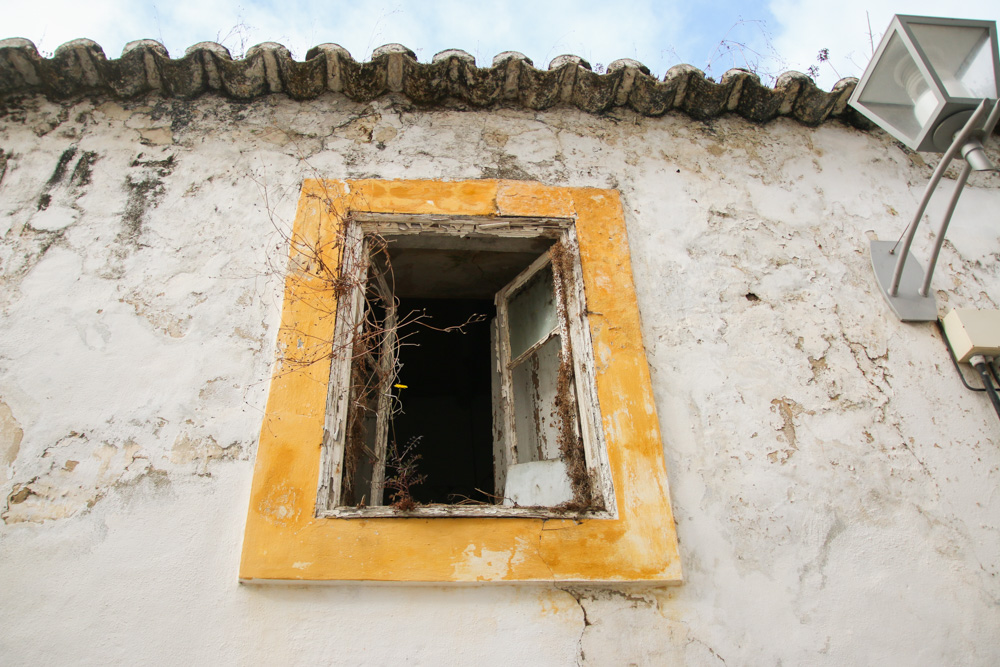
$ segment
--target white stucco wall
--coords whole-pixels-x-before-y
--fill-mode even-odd
[[[307,103],[276,96],[241,105],[216,98],[138,103],[21,101],[0,115],[0,493],[0,655],[18,664],[472,664],[995,664],[1000,658],[1000,534],[997,530],[1000,424],[984,396],[963,389],[934,325],[902,325],[887,311],[869,273],[868,235],[895,239],[913,211],[932,168],[884,138],[832,122],[814,130],[784,119],[762,127],[732,117],[701,124],[684,117],[590,116],[575,110],[422,111],[387,98],[364,107],[332,94]],[[671,589],[595,590],[539,586],[239,586],[236,575],[255,447],[272,360],[288,231],[302,178],[527,178],[555,185],[617,187],[623,195],[643,327],[663,436],[686,583]],[[942,315],[951,307],[998,308],[1000,177],[976,174],[959,207],[935,280]],[[927,248],[927,229],[918,234],[918,253]]]

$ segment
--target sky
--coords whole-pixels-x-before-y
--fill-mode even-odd
[[[673,64],[691,64],[717,79],[731,67],[751,69],[768,85],[784,70],[811,71],[819,86],[828,91],[841,77],[860,76],[894,13],[939,16],[944,8],[936,0],[702,0],[698,2],[674,0],[549,0],[545,2],[522,0],[269,0],[168,0],[161,2],[139,2],[128,0],[0,0],[0,36],[29,38],[45,57],[69,40],[86,36],[101,45],[109,58],[117,58],[128,41],[147,38],[162,42],[172,57],[182,57],[187,47],[202,41],[219,41],[237,57],[254,44],[270,41],[282,43],[300,60],[312,46],[328,42],[342,45],[358,60],[366,60],[377,46],[399,42],[414,51],[421,62],[429,62],[438,51],[457,47],[474,55],[480,67],[489,67],[495,54],[510,50],[523,52],[541,69],[559,54],[574,54],[587,59],[595,69],[622,57],[641,61],[660,79]],[[966,0],[953,17],[1000,20],[1000,0]],[[827,61],[817,59],[824,48],[829,55]]]

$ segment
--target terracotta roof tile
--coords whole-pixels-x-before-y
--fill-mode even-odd
[[[57,100],[91,94],[130,98],[152,93],[167,97],[190,98],[211,92],[242,101],[278,92],[303,101],[329,91],[343,94],[355,101],[366,102],[389,93],[401,93],[417,104],[431,106],[459,101],[477,107],[512,105],[539,110],[559,105],[574,106],[588,113],[600,113],[623,106],[643,115],[658,116],[675,109],[701,120],[732,112],[755,122],[764,122],[785,115],[807,125],[816,125],[834,116],[865,129],[871,125],[846,105],[857,79],[843,79],[829,92],[821,91],[806,75],[794,71],[781,75],[773,88],[763,85],[755,74],[744,70],[729,70],[717,84],[691,65],[674,66],[658,81],[642,63],[628,59],[614,61],[603,74],[594,72],[587,61],[573,54],[555,57],[545,70],[534,68],[532,61],[518,51],[498,54],[488,68],[477,67],[474,56],[454,48],[436,54],[430,63],[419,63],[413,51],[396,43],[377,48],[369,61],[359,62],[337,44],[321,44],[309,50],[304,61],[294,60],[286,47],[270,42],[251,47],[242,59],[234,60],[224,45],[205,41],[188,48],[183,57],[173,59],[159,42],[147,39],[128,43],[119,58],[108,60],[99,44],[82,38],[59,46],[52,58],[42,58],[30,40],[15,38],[0,41],[0,99],[38,93]]]

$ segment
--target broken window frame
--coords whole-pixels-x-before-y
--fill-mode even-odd
[[[331,518],[430,517],[466,517],[617,518],[617,510],[596,390],[594,357],[587,317],[579,249],[573,220],[558,218],[514,218],[356,213],[344,223],[340,276],[344,287],[337,308],[315,516]],[[561,335],[562,358],[571,357],[575,414],[575,435],[582,449],[590,493],[585,505],[576,502],[554,507],[524,507],[504,505],[421,505],[405,512],[389,506],[354,507],[342,505],[348,427],[351,410],[351,374],[355,356],[354,343],[363,325],[371,236],[386,239],[413,234],[459,237],[546,238],[553,240],[553,246],[497,293],[499,330],[505,326],[499,312],[506,311],[506,300],[541,267],[551,264],[558,305],[558,326],[544,338]],[[502,439],[502,446],[495,452],[494,469],[506,471],[517,462],[516,439],[513,435],[509,350],[505,340],[493,345],[493,371],[501,376],[501,400],[506,401],[505,420],[494,419],[495,440]],[[381,460],[382,478],[374,469],[372,486],[384,486],[385,428],[389,410],[379,407],[377,431],[380,439],[373,451]],[[391,375],[380,378],[379,404],[390,402]]]

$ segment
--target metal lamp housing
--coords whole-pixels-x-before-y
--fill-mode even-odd
[[[1000,89],[1000,72],[997,67],[998,43],[996,22],[986,21],[895,15],[875,54],[850,99],[850,105],[914,151],[945,152],[955,135],[983,99],[996,100]]]

